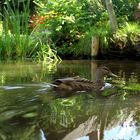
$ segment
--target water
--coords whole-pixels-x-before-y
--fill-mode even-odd
[[[124,62],[116,61],[64,61],[58,65],[44,64],[38,64],[30,62],[16,62],[0,63],[0,140],[75,140],[140,140],[140,70],[140,62],[126,61]],[[116,86],[111,90],[104,91],[103,94],[98,95],[98,93],[92,92],[72,93],[60,92],[58,93],[52,90],[50,84],[57,78],[76,76],[78,75],[93,80],[95,79],[95,72],[98,65],[104,65],[109,66],[114,73],[118,75],[118,79],[112,78],[105,78],[107,82],[111,83]]]

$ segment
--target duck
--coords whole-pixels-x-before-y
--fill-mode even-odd
[[[73,77],[69,77],[60,79],[56,79],[53,84],[55,89],[55,90],[62,91],[82,91],[93,90],[97,91],[100,90],[104,90],[106,86],[107,87],[111,87],[111,84],[107,83],[105,83],[104,78],[104,76],[111,76],[116,77],[118,76],[111,72],[111,71],[108,67],[104,66],[99,66],[96,71],[96,74],[95,81],[88,80],[88,79],[77,76]]]

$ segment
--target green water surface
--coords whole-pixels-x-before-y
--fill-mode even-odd
[[[0,65],[0,140],[140,140],[140,63],[132,61],[63,61],[59,64],[45,64],[33,62],[1,62]],[[57,92],[52,90],[51,83],[57,78],[62,78],[72,76],[79,76],[87,78],[91,80],[95,80],[95,72],[98,65],[107,65],[114,73],[118,75],[118,78],[105,78],[105,81],[114,85],[113,89],[108,89],[100,94],[94,92],[79,92],[75,93]]]

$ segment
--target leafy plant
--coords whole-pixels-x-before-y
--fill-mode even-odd
[[[114,35],[115,42],[119,42],[120,41],[124,43],[125,44],[121,47],[123,48],[130,45],[135,45],[135,44],[137,41],[140,34],[140,25],[136,23],[130,23],[126,22],[126,24],[122,25]]]
[[[49,45],[47,44],[48,45],[42,44],[42,43],[41,41],[39,45],[38,43],[38,45],[40,48],[38,52],[37,53],[37,59],[40,61],[47,62],[51,62],[56,61],[61,59],[58,57],[57,58],[57,54],[55,50],[51,49]]]
[[[19,0],[16,4],[14,0],[11,0],[12,3],[11,4],[8,0],[6,1],[6,5],[4,8],[4,21],[1,22],[0,41],[0,49],[1,59],[16,59],[37,58],[40,60],[49,61],[58,60],[57,58],[56,51],[52,50],[48,44],[48,40],[49,36],[48,37],[48,32],[42,31],[41,28],[36,27],[34,30],[30,31],[29,28],[29,10],[30,12],[29,6],[30,0],[27,0],[27,4],[23,4],[23,11],[21,15],[19,8],[20,7],[16,8],[16,5],[20,6],[19,5],[20,1]]]
[[[132,0],[134,1],[130,0],[119,0],[121,1],[112,0],[113,2],[114,7],[116,12],[115,12],[117,17],[120,19],[119,22],[122,23],[122,21],[126,21],[124,22],[129,21],[133,21],[134,17],[133,13],[136,7],[136,6],[139,2],[139,0]]]
[[[75,46],[79,42],[80,38],[82,40],[86,32],[95,24],[100,21],[100,17],[102,17],[101,11],[105,11],[104,7],[100,1],[90,1],[84,0],[80,1],[74,0],[66,1],[68,0],[61,0],[58,2],[56,0],[47,2],[41,1],[36,1],[39,6],[38,11],[38,15],[36,16],[40,15],[38,19],[41,21],[35,20],[34,24],[35,23],[37,22],[42,29],[46,30],[46,29],[50,31],[50,37],[55,45],[60,55],[66,54],[69,55],[69,54],[74,55],[78,55],[79,49],[80,49],[81,54],[86,51],[86,46],[84,47],[75,47]],[[89,50],[88,47],[87,50]]]

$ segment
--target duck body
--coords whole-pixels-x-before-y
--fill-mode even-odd
[[[54,84],[56,85],[56,89],[59,90],[63,90],[72,91],[70,90],[76,91],[91,90],[98,90],[105,84],[102,82],[99,83],[101,84],[97,83],[99,84],[92,82],[94,81],[91,81],[85,78],[82,78],[78,76],[74,77],[65,78],[61,79],[57,79]]]
[[[106,85],[106,84],[103,79],[104,77],[104,75],[108,75],[117,77],[116,75],[111,72],[108,68],[104,66],[105,67],[101,66],[103,67],[99,67],[96,72],[96,78],[95,82],[88,80],[89,79],[78,77],[80,76],[72,77],[64,78],[60,79],[56,79],[54,83],[55,86],[53,87],[57,90],[64,91],[83,91],[92,90],[96,91],[104,89],[104,88]]]

